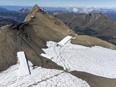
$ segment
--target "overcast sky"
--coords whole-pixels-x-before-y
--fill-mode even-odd
[[[57,7],[65,7],[69,6],[80,7],[116,7],[116,0],[0,0],[0,5],[13,5],[18,6],[16,5],[21,6],[33,6],[35,4],[39,4],[37,5],[42,6]]]

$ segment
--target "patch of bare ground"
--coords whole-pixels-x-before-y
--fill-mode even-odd
[[[74,71],[70,72],[71,74],[81,79],[86,81],[90,86],[91,87],[116,87],[116,79],[111,79],[98,76],[93,75],[85,72],[81,72]]]

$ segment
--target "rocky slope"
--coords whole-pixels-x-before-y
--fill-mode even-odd
[[[16,55],[17,51],[25,51],[27,57],[34,65],[41,66],[45,68],[60,69],[62,70],[62,67],[57,65],[57,64],[50,60],[46,58],[40,56],[40,55],[43,51],[42,52],[42,48],[46,48],[46,41],[55,41],[57,42],[64,38],[65,36],[70,35],[77,37],[71,42],[74,43],[79,44],[87,46],[92,46],[97,45],[105,47],[112,49],[116,49],[116,46],[113,45],[105,41],[101,40],[100,39],[84,35],[78,35],[75,33],[67,26],[62,22],[59,20],[49,15],[45,12],[40,9],[39,8],[36,4],[29,14],[25,19],[24,23],[19,24],[19,25],[12,28],[8,28],[0,30],[0,51],[0,71],[7,69],[10,66],[16,63],[17,61]]]

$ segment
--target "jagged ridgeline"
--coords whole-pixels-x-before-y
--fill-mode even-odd
[[[88,46],[92,46],[97,45],[113,49],[116,49],[116,46],[113,45],[105,41],[92,37],[84,35],[78,35],[72,31],[69,27],[64,24],[64,23],[48,14],[42,10],[41,10],[36,4],[30,13],[29,13],[25,19],[25,21],[17,26],[16,26],[12,28],[7,28],[0,30],[0,67],[0,71],[2,71],[6,69],[12,65],[17,63],[17,59],[16,54],[18,51],[23,51],[25,52],[27,57],[34,65],[41,66],[46,68],[61,69],[63,68],[60,66],[59,66],[50,60],[42,57],[41,58],[40,54],[43,53],[42,48],[46,48],[46,41],[53,41],[58,42],[62,39],[68,35],[71,35],[77,38],[73,40],[72,39],[72,43]]]

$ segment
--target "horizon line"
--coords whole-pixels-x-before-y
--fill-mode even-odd
[[[66,7],[75,7],[75,8],[116,8],[116,7],[110,7],[110,6],[109,7],[100,7],[100,6],[40,6],[38,5],[39,7],[54,7],[54,8],[58,8],[59,7],[60,8],[61,7],[61,8],[66,8]],[[0,8],[1,6],[33,7],[34,5],[0,5]],[[35,4],[36,5],[36,4]]]

